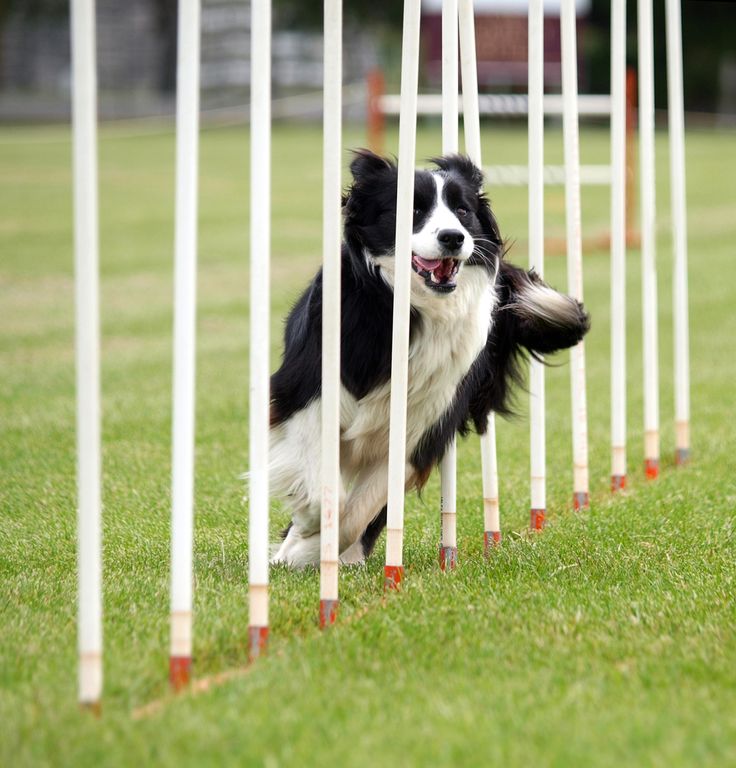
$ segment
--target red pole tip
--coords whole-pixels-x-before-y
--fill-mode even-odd
[[[538,531],[543,529],[545,525],[545,509],[532,509],[530,516],[530,529]]]
[[[588,509],[590,505],[589,502],[589,494],[586,492],[575,492],[573,499],[573,507],[576,512],[582,509]]]
[[[439,551],[439,561],[441,570],[446,571],[449,567],[449,570],[455,570],[457,563],[458,551],[457,547],[446,547],[440,546]]]
[[[484,553],[487,558],[491,549],[495,546],[499,545],[501,541],[501,531],[484,531]]]
[[[269,630],[268,626],[248,626],[249,659],[251,662],[266,652]]]
[[[170,661],[169,676],[171,688],[175,691],[180,691],[190,683],[191,669],[192,660],[191,657],[171,656]]]
[[[677,448],[675,456],[675,462],[677,466],[681,466],[686,465],[689,461],[690,457],[690,453],[688,448]]]
[[[319,621],[321,629],[335,624],[337,616],[337,612],[339,600],[322,599],[324,600],[320,600],[320,614]]]
[[[645,459],[645,474],[646,478],[650,480],[657,479],[659,474],[659,459]]]
[[[611,489],[612,493],[626,489],[626,475],[611,475]]]
[[[404,571],[403,566],[386,565],[384,569],[384,591],[390,590],[399,591]]]

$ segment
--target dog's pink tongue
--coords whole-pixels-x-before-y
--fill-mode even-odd
[[[441,264],[441,260],[437,259],[425,259],[415,254],[414,257],[415,261],[424,269],[428,271],[433,271]]]

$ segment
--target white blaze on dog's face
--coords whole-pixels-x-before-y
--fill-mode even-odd
[[[413,270],[428,289],[444,293],[451,292],[457,285],[456,281],[462,264],[472,256],[474,249],[474,240],[462,221],[467,220],[471,212],[462,200],[447,200],[446,189],[447,179],[439,173],[431,173],[436,189],[436,194],[433,207],[426,211],[419,207],[414,209],[415,227],[411,240]]]

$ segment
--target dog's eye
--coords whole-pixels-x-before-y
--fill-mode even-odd
[[[460,207],[456,209],[456,213],[458,217],[465,217],[468,213],[467,209],[463,208],[464,207]]]
[[[418,208],[414,208],[413,210],[413,214],[414,216],[418,216],[421,215],[421,210]]]

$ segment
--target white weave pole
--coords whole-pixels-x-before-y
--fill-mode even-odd
[[[179,5],[178,34],[176,141],[175,260],[174,313],[172,465],[171,614],[170,679],[173,689],[180,689],[190,681],[192,650],[192,608],[193,574],[192,566],[193,524],[195,383],[196,271],[197,251],[197,182],[198,160],[200,0],[181,0]]]
[[[612,0],[611,9],[611,96],[612,100],[611,121],[611,447],[612,455],[611,478],[611,488],[613,492],[626,488],[627,459],[626,454],[626,167],[626,0]]]
[[[467,154],[477,167],[482,168],[476,49],[473,0],[459,0],[458,6],[459,18],[460,60],[461,65],[465,147]],[[484,552],[487,556],[491,548],[501,541],[495,425],[495,413],[489,413],[486,432],[480,437],[481,447],[484,523]]]
[[[562,0],[561,9],[562,79],[564,149],[566,178],[565,182],[568,292],[579,301],[583,302],[583,276],[579,135],[576,21],[575,0]],[[570,352],[573,453],[573,505],[576,510],[589,507],[588,435],[587,416],[585,351],[582,339]]]
[[[421,0],[405,0],[402,43],[401,108],[400,118],[397,193],[394,302],[393,309],[391,384],[388,485],[387,534],[384,589],[398,589],[403,575],[403,529],[406,470],[406,433],[408,378],[408,351],[410,320],[411,238],[413,226],[413,205],[418,79],[420,17]]]
[[[341,491],[340,460],[340,398],[341,382],[340,371],[341,283],[341,121],[342,59],[342,0],[324,0],[324,106],[323,129],[323,288],[322,317],[322,388],[321,407],[322,429],[321,436],[322,466],[320,588],[320,627],[335,623],[338,604],[339,523]]]
[[[268,594],[269,572],[269,480],[268,473],[269,449],[270,369],[269,357],[270,345],[271,150],[271,0],[260,0],[251,4],[251,125],[250,166],[250,366],[249,467],[249,619],[248,638],[250,659],[256,659],[267,647],[269,620],[269,598]]]
[[[528,198],[529,224],[529,264],[542,278],[544,271],[544,119],[543,103],[544,83],[544,60],[543,37],[544,15],[543,0],[530,0],[528,30],[528,79],[529,103],[528,126],[528,159],[529,175]],[[546,511],[546,444],[545,421],[545,384],[544,365],[538,360],[532,357],[529,370],[531,495],[530,526],[532,530],[541,530],[544,526]]]
[[[645,463],[646,478],[655,479],[659,473],[660,438],[659,427],[658,317],[657,304],[656,245],[655,174],[654,97],[654,66],[653,41],[652,0],[638,0],[639,107],[641,214],[642,300],[643,332]]]
[[[679,0],[666,0],[668,109],[670,152],[671,210],[674,256],[674,277],[673,288],[675,394],[676,464],[681,465],[688,461],[690,450],[690,397],[688,291],[687,217],[686,202],[682,43],[681,6]]]
[[[80,705],[99,711],[102,688],[102,582],[101,557],[101,494],[99,312],[97,136],[95,29],[95,0],[73,0],[71,7],[73,152],[76,340],[78,535],[78,697]]]
[[[458,153],[458,123],[459,119],[458,78],[458,0],[443,0],[442,7],[442,149],[443,155]],[[456,437],[454,437],[440,463],[441,485],[441,538],[439,552],[441,570],[454,569],[457,563],[456,509],[457,505],[457,450]]]

